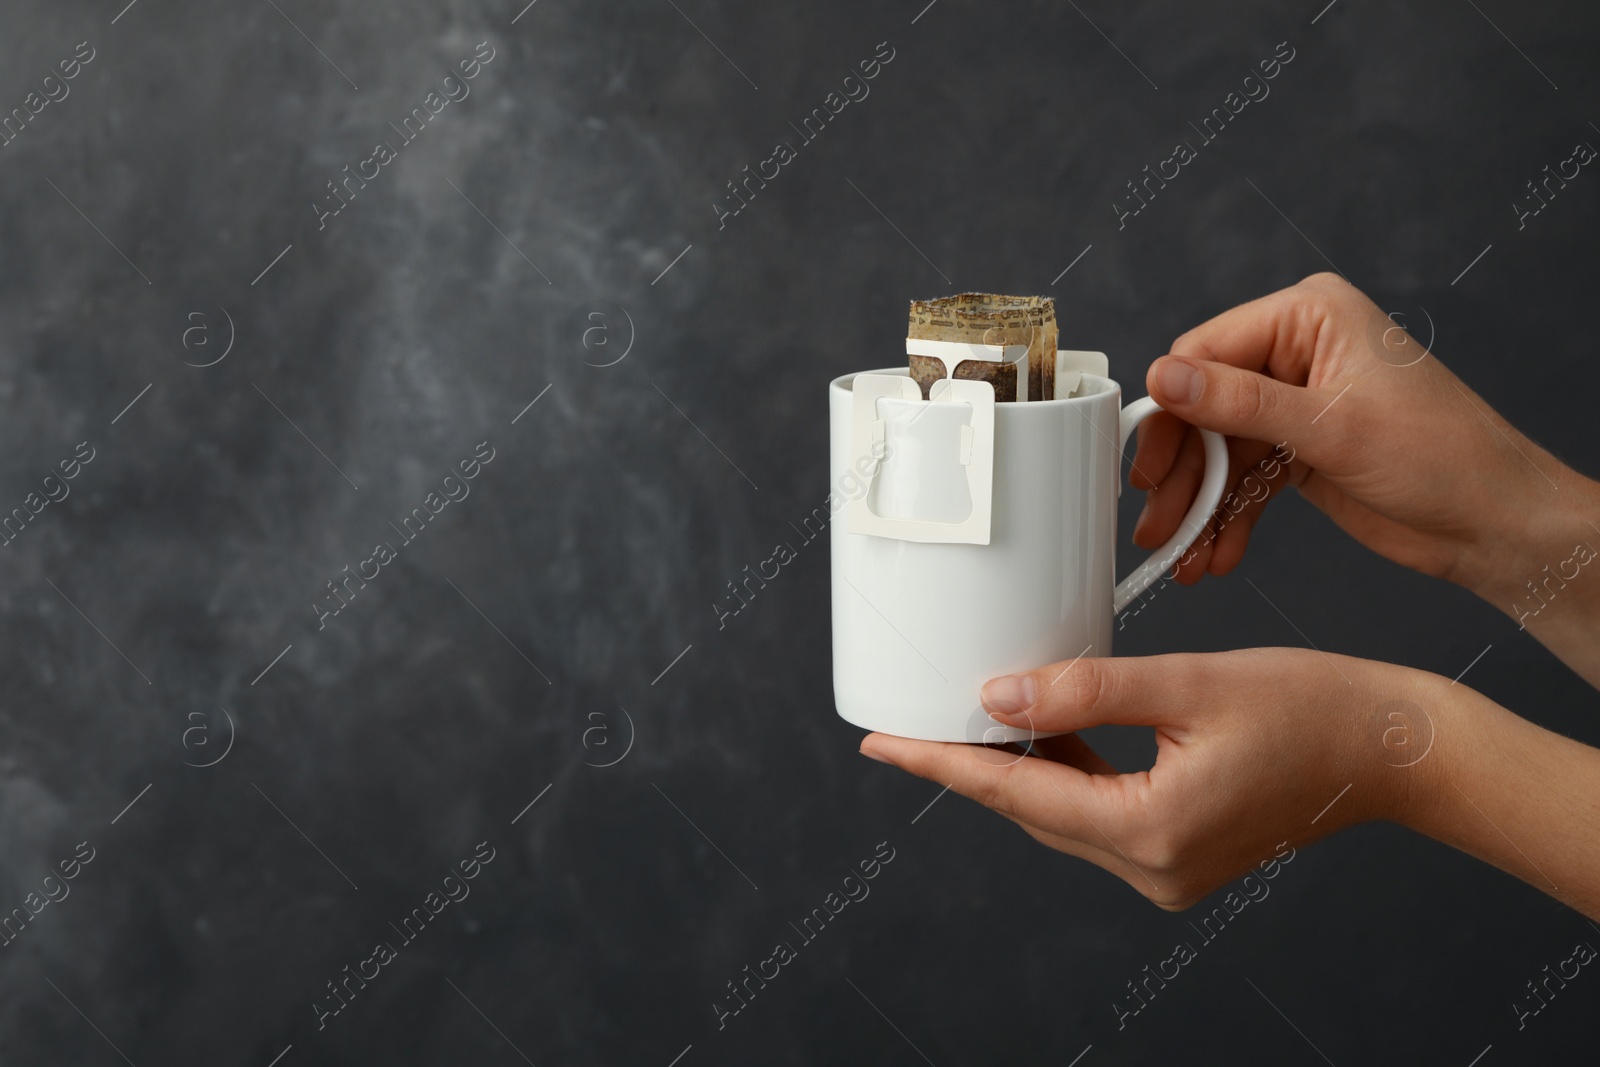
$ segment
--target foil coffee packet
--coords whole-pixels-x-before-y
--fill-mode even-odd
[[[997,403],[1055,398],[1057,327],[1053,303],[1049,297],[964,293],[910,304],[908,327],[909,370],[926,401],[933,382],[945,378],[987,381],[993,386]],[[990,347],[986,349],[947,350],[935,356],[938,345],[923,345],[924,352],[918,353],[916,341],[943,342]]]

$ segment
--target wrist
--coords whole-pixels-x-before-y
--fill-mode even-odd
[[[1393,697],[1379,704],[1370,721],[1371,738],[1365,747],[1372,757],[1369,767],[1379,802],[1374,816],[1428,834],[1444,814],[1438,810],[1443,793],[1452,792],[1450,784],[1458,773],[1459,749],[1473,750],[1471,745],[1463,746],[1455,712],[1456,694],[1444,678],[1402,667],[1391,690]]]
[[[1438,758],[1422,789],[1416,791],[1402,821],[1407,827],[1491,864],[1589,915],[1600,915],[1600,751],[1539,727],[1469,689],[1440,680],[1434,755]]]
[[[1549,893],[1555,889],[1546,872],[1552,864],[1528,820],[1545,825],[1558,820],[1556,812],[1546,810],[1554,765],[1561,762],[1550,753],[1551,742],[1569,742],[1540,728],[1466,686],[1434,677],[1428,702],[1434,727],[1433,750],[1416,769],[1427,769],[1416,781],[1401,823],[1411,829],[1501,868]]]
[[[1471,752],[1475,746],[1464,744],[1455,706],[1465,689],[1433,674],[1391,664],[1367,662],[1372,674],[1358,682],[1362,712],[1353,718],[1352,726],[1361,734],[1353,750],[1356,757],[1350,776],[1360,797],[1353,821],[1382,820],[1427,833],[1439,820],[1438,803],[1442,791],[1449,791],[1459,761],[1458,748]]]
[[[1600,687],[1600,582],[1600,486],[1564,467],[1557,472],[1559,490],[1546,492],[1536,505],[1501,510],[1523,513],[1525,532],[1514,565],[1498,567],[1495,579],[1480,583],[1479,592],[1578,674]]]
[[[1600,485],[1550,460],[1546,465],[1553,466],[1554,485],[1530,473],[1522,494],[1502,497],[1489,506],[1503,521],[1493,523],[1479,545],[1474,559],[1458,582],[1496,607],[1526,629],[1536,618],[1547,624],[1555,617],[1600,616],[1600,578],[1587,574],[1600,555]]]
[[[1416,762],[1396,769],[1395,785],[1398,796],[1396,822],[1422,834],[1469,851],[1467,830],[1474,829],[1468,797],[1485,773],[1484,754],[1498,752],[1510,739],[1500,736],[1504,726],[1498,716],[1516,717],[1470,689],[1438,676],[1424,675],[1416,695],[1427,748],[1412,755]]]

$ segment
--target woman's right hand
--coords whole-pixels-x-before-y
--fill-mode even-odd
[[[1364,295],[1336,274],[1318,274],[1289,288],[1229,310],[1179,337],[1148,372],[1147,389],[1170,414],[1157,413],[1142,424],[1132,481],[1150,493],[1133,540],[1155,548],[1173,534],[1198,490],[1205,461],[1196,426],[1227,434],[1232,462],[1230,489],[1207,531],[1177,566],[1177,580],[1191,584],[1207,572],[1221,576],[1236,566],[1269,498],[1291,484],[1344,530],[1387,559],[1468,587],[1541,634],[1519,611],[1540,608],[1527,583],[1542,581],[1562,563],[1571,569],[1576,544],[1599,544],[1600,491],[1521,434]],[[1600,596],[1587,623],[1600,620]],[[1583,598],[1562,593],[1575,608]],[[1560,598],[1547,596],[1553,614]]]

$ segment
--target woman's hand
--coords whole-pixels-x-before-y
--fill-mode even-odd
[[[1600,919],[1600,751],[1533,726],[1461,684],[1402,667],[1305,650],[1282,649],[1082,660],[995,680],[984,688],[984,706],[1003,724],[1045,731],[1072,731],[1109,723],[1155,727],[1158,755],[1151,770],[1120,774],[1073,733],[1035,740],[1028,756],[978,745],[918,741],[874,733],[863,740],[861,752],[969,796],[1015,821],[1037,840],[1108,870],[1166,910],[1183,910],[1259,863],[1352,824],[1376,820],[1396,821],[1494,864],[1592,916]]]
[[[1600,576],[1574,577],[1600,547],[1600,487],[1575,473],[1517,431],[1363,294],[1336,275],[1320,273],[1290,288],[1232,309],[1181,336],[1148,372],[1148,390],[1166,409],[1143,422],[1131,481],[1151,492],[1132,539],[1144,547],[1157,547],[1175,532],[1198,490],[1205,460],[1196,426],[1230,435],[1231,487],[1210,526],[1176,568],[1178,581],[1192,584],[1207,572],[1223,575],[1239,563],[1252,530],[1272,496],[1290,484],[1362,544],[1391,560],[1469,588],[1521,623],[1589,680],[1600,685]]]
[[[1030,757],[983,746],[915,741],[875,733],[863,741],[862,752],[949,787],[1004,814],[1046,845],[1098,864],[1167,910],[1183,909],[1272,855],[1283,841],[1297,846],[1359,821],[1403,818],[1414,791],[1438,765],[1426,759],[1400,769],[1426,742],[1419,709],[1440,680],[1406,668],[1280,647],[1215,654],[1087,659],[993,681],[983,691],[984,706],[1000,723],[1042,731],[1071,731],[1108,723],[1155,727],[1158,755],[1151,770],[1120,775],[1073,733],[1034,741]]]

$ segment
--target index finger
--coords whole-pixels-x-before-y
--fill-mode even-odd
[[[1181,335],[1171,346],[1172,354],[1225,363],[1242,369],[1266,372],[1279,381],[1298,386],[1307,385],[1319,343],[1324,339],[1323,326],[1333,313],[1333,301],[1347,298],[1356,291],[1343,279],[1331,274],[1314,275],[1293,286],[1232,308]]]
[[[943,785],[1008,817],[1097,848],[1126,838],[1132,826],[1132,780],[1146,781],[1146,775],[1092,774],[1078,768],[1036,757],[1019,757],[980,745],[922,741],[875,733],[863,740],[861,752]]]

